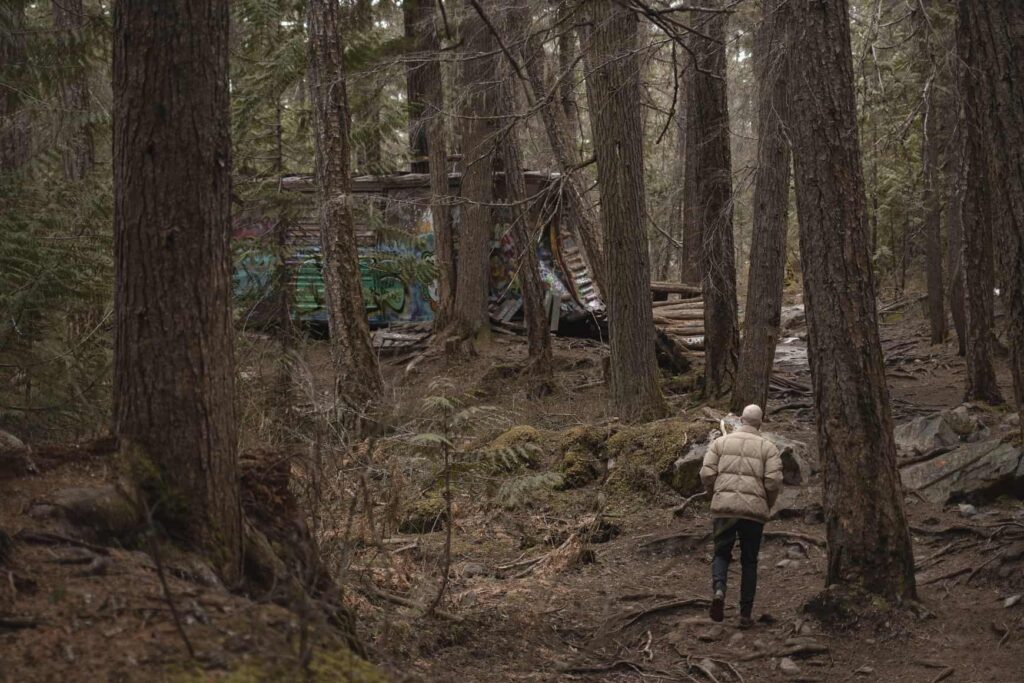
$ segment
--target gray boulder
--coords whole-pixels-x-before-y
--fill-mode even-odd
[[[785,487],[780,493],[770,513],[770,519],[784,519],[804,516],[805,508],[799,501],[799,491],[794,488]]]
[[[992,440],[976,443],[964,444],[950,451],[921,462],[911,464],[899,469],[904,489],[914,491],[927,500],[941,504],[962,500],[972,500],[981,501],[1003,493],[1014,493],[1019,496],[1024,496],[1024,451],[1011,443]]]
[[[808,462],[807,453],[807,446],[802,442],[790,439],[774,433],[761,431],[761,435],[770,441],[779,449],[782,460],[784,483],[791,486],[799,485],[806,482],[814,471]]]
[[[708,443],[692,445],[685,455],[677,459],[673,464],[666,483],[678,493],[684,496],[689,496],[699,492],[703,489],[699,474],[708,445]]]
[[[897,449],[900,455],[910,457],[956,446],[961,443],[982,441],[990,438],[990,431],[971,410],[969,405],[965,404],[951,410],[946,410],[916,418],[895,428],[894,433]]]
[[[918,455],[942,448],[953,446],[960,442],[960,436],[951,426],[944,411],[919,417],[896,427],[894,433],[897,451],[902,454],[908,456]]]
[[[20,450],[25,448],[25,444],[20,439],[6,431],[0,429],[0,451]]]
[[[780,326],[783,331],[789,331],[806,323],[806,316],[804,304],[795,304],[797,305],[783,306],[781,310],[780,321]]]

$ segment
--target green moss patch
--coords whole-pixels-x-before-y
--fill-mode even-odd
[[[614,431],[610,427],[578,426],[561,432],[557,437],[556,446],[561,456],[559,468],[563,475],[562,489],[580,488],[599,479],[604,474],[604,458],[605,444]]]
[[[408,534],[418,534],[429,533],[443,530],[449,522],[445,502],[440,493],[436,492],[430,492],[422,497],[412,501],[403,507],[403,516],[398,527],[399,533]]]
[[[542,430],[526,425],[516,425],[500,434],[488,443],[476,450],[474,460],[493,473],[514,473],[529,469],[537,469],[552,450],[553,444],[553,433],[547,430]]]
[[[675,468],[676,461],[684,458],[695,441],[703,437],[706,427],[701,423],[678,418],[669,418],[652,422],[627,427],[608,439],[605,448],[605,455],[614,461],[614,468],[605,486],[613,492],[635,492],[649,498],[659,495],[661,485],[666,485],[681,493],[700,485],[693,468]]]

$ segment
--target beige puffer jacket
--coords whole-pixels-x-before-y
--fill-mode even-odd
[[[761,522],[765,522],[782,486],[782,464],[779,451],[772,443],[760,435],[758,429],[747,425],[742,425],[733,432],[718,438],[711,445],[705,455],[700,475],[705,488],[713,494],[711,508],[713,517],[741,518]]]

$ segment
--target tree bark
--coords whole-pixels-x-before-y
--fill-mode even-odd
[[[994,260],[992,227],[993,211],[989,169],[989,128],[985,119],[985,97],[982,80],[977,70],[985,68],[978,37],[972,35],[970,5],[961,0],[957,44],[959,58],[963,62],[964,116],[966,179],[963,233],[963,268],[966,298],[966,353],[967,369],[965,400],[1001,404],[1003,400],[996,378],[992,358],[994,342]]]
[[[517,112],[515,92],[515,74],[507,61],[502,61],[502,86],[497,111],[502,120],[509,121],[510,128],[501,133],[501,142],[498,152],[504,174],[506,197],[510,205],[512,238],[518,258],[517,276],[522,290],[524,316],[527,329],[529,364],[527,369],[534,382],[530,392],[534,397],[550,393],[553,387],[552,347],[548,317],[544,301],[544,289],[539,270],[536,235],[541,226],[534,226],[528,204],[528,199],[517,129],[512,118]],[[516,10],[503,9],[505,13]],[[507,28],[508,22],[502,21]]]
[[[564,216],[570,230],[579,236],[598,291],[604,292],[606,283],[606,266],[598,217],[584,197],[584,188],[579,173],[580,160],[573,132],[573,128],[560,103],[557,92],[547,90],[543,72],[544,47],[540,34],[530,34],[527,40],[525,58],[523,62],[530,90],[543,122],[549,143],[562,177],[563,186]],[[513,14],[514,35],[526,35],[528,24],[527,12],[518,11]]]
[[[705,393],[709,396],[721,396],[733,388],[739,353],[739,341],[733,232],[733,209],[730,134],[726,84],[726,62],[725,45],[728,14],[716,12],[707,16],[699,28],[709,37],[692,36],[696,62],[688,89],[688,113],[693,125],[689,148],[694,154],[694,181],[688,188],[696,194],[683,199],[691,207],[700,237],[700,264],[702,292],[705,304]]]
[[[931,343],[938,344],[945,341],[947,330],[944,293],[942,255],[941,216],[941,203],[938,184],[941,149],[944,141],[940,139],[939,112],[937,93],[938,83],[937,57],[932,44],[931,23],[927,13],[931,5],[931,0],[922,0],[920,7],[915,10],[915,24],[919,37],[919,74],[924,83],[922,98],[922,199],[924,236],[928,310]]]
[[[408,51],[405,68],[408,117],[407,125],[410,159],[410,170],[414,173],[425,173],[429,171],[427,126],[428,92],[432,85],[430,78],[439,74],[429,72],[427,67],[432,62],[436,64],[436,56],[427,54],[436,50],[436,36],[433,32],[433,0],[402,0],[404,35]],[[435,44],[431,46],[431,38]]]
[[[657,270],[658,281],[669,281],[673,254],[677,255],[681,264],[686,257],[685,250],[677,246],[685,233],[684,218],[684,188],[686,172],[687,142],[686,79],[681,70],[676,77],[676,85],[677,89],[674,133],[675,137],[675,158],[672,165],[672,176],[675,184],[671,191],[670,214],[668,221],[668,230],[671,240],[666,238]],[[695,278],[689,282],[696,282]]]
[[[736,385],[732,397],[732,409],[738,411],[751,402],[765,408],[776,347],[780,333],[783,286],[785,273],[791,152],[782,126],[788,102],[785,71],[786,27],[791,20],[788,1],[764,0],[762,22],[754,39],[755,82],[758,88],[758,165],[755,178],[752,241],[742,344]]]
[[[553,1],[557,4],[556,15],[556,21],[561,22],[557,42],[558,48],[557,57],[558,71],[556,75],[558,79],[559,100],[566,120],[569,139],[575,141],[579,136],[579,123],[580,119],[578,107],[576,100],[576,68],[577,56],[575,31],[571,30],[571,23],[570,16],[573,10],[571,4],[558,0]]]
[[[680,256],[679,273],[679,282],[695,284],[701,282],[701,271],[700,256],[702,243],[698,212],[698,149],[703,142],[700,137],[700,132],[693,101],[698,71],[692,58],[686,59],[681,78],[682,82],[681,89],[687,114],[683,127],[684,143],[686,153],[683,158],[683,175],[681,184],[682,198],[682,247]],[[695,37],[691,34],[683,37],[690,49],[687,54],[692,54],[696,46]]]
[[[407,67],[407,87],[410,111],[410,137],[413,159],[412,172],[429,172],[431,192],[430,206],[434,235],[434,258],[437,271],[437,285],[438,297],[434,323],[436,330],[444,330],[452,318],[456,276],[455,267],[454,238],[452,230],[447,162],[447,138],[444,115],[444,92],[434,0],[404,0],[403,7],[406,36],[412,38],[411,46],[418,58],[410,61]]]
[[[461,29],[463,62],[460,75],[463,104],[461,121],[463,166],[461,189],[462,198],[455,300],[451,327],[459,339],[469,342],[473,351],[472,341],[489,339],[490,333],[488,306],[489,282],[489,258],[493,235],[492,205],[494,200],[493,175],[497,139],[498,121],[495,117],[499,91],[495,76],[500,66],[498,46],[493,35],[474,9],[467,7]],[[493,0],[486,0],[482,5],[489,16],[495,16]]]
[[[638,20],[635,14],[612,0],[593,0],[587,7],[592,23],[589,46],[594,67],[588,70],[588,87],[602,208],[601,213],[608,280],[605,291],[610,329],[610,394],[612,410],[625,420],[649,419],[663,415],[666,409],[658,383],[650,286],[650,270],[646,230],[642,127],[637,103],[641,100],[637,55]]]
[[[973,44],[968,79],[982,79],[990,156],[995,202],[999,216],[997,223],[1002,269],[1005,274],[1008,328],[1015,398],[1024,437],[1024,7],[1018,2],[985,2],[969,0],[961,2],[962,30]]]
[[[95,164],[95,154],[91,126],[88,121],[89,111],[89,99],[88,76],[84,64],[85,56],[83,31],[86,17],[82,0],[60,0],[52,3],[54,27],[65,56],[66,66],[60,82],[60,97],[65,123],[65,147],[62,151],[63,172],[66,180],[74,181],[83,179]]]
[[[308,8],[309,58],[309,86],[314,115],[316,174],[320,207],[321,254],[337,398],[357,410],[380,396],[382,383],[377,361],[370,342],[368,322],[363,301],[356,239],[350,202],[349,119],[338,4],[333,0],[310,0]]]
[[[966,179],[965,141],[962,103],[958,100],[956,104],[957,112],[957,122],[955,136],[952,147],[954,155],[952,161],[954,166],[951,195],[948,208],[947,259],[947,270],[950,282],[949,291],[949,305],[958,342],[958,355],[965,356],[967,340],[966,325],[966,295],[964,289],[963,258],[963,220]]]
[[[817,419],[818,444],[824,472],[823,492],[828,546],[827,583],[856,587],[891,599],[912,598],[915,594],[914,562],[897,469],[892,420],[877,325],[876,294],[869,249],[868,217],[858,138],[847,1],[841,0],[798,2],[789,34],[791,106],[787,117],[793,157],[810,346],[809,350]]]
[[[352,84],[356,94],[355,101],[359,104],[355,114],[356,118],[363,126],[362,144],[357,147],[358,170],[363,173],[378,174],[383,172],[382,163],[381,108],[382,88],[372,73],[364,73]],[[353,34],[368,34],[374,30],[374,9],[372,0],[355,0],[348,8],[348,21],[342,25]]]
[[[11,0],[0,7],[0,173],[7,173],[21,168],[27,163],[30,152],[30,127],[27,113],[24,109],[18,83],[18,79],[25,69],[27,60],[24,32],[25,28],[25,0]]]
[[[115,315],[114,394],[116,431],[129,473],[153,515],[170,534],[204,547],[227,582],[237,582],[242,570],[243,530],[238,476],[230,238],[231,155],[228,80],[228,2],[224,0],[185,0],[175,3],[154,3],[147,0],[120,0],[114,6],[113,83],[113,137],[115,260]]]

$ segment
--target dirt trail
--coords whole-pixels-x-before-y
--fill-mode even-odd
[[[1006,551],[1024,545],[1024,507],[1019,500],[1003,499],[980,507],[972,517],[908,496],[922,608],[875,620],[873,612],[842,629],[827,629],[803,612],[804,605],[824,588],[825,562],[819,474],[789,491],[789,516],[770,523],[761,559],[755,628],[741,632],[736,625],[737,567],[734,563],[727,619],[721,626],[707,620],[711,524],[705,504],[696,500],[680,519],[671,512],[681,498],[655,479],[625,493],[601,476],[581,488],[523,490],[524,503],[505,507],[494,502],[514,476],[489,470],[455,478],[451,584],[442,608],[451,618],[423,618],[422,609],[396,603],[429,604],[439,585],[445,534],[399,532],[399,520],[437,488],[416,478],[416,458],[403,454],[409,471],[399,474],[383,454],[356,469],[350,460],[339,462],[340,495],[321,523],[325,550],[345,575],[373,659],[396,681],[794,681],[1019,682],[1024,659],[1024,602],[1004,608],[1005,599],[1024,592],[1024,557],[1005,559]],[[108,560],[94,567],[95,554],[63,543],[19,543],[0,573],[0,614],[26,616],[25,623],[0,622],[0,681],[286,680],[297,676],[297,651],[307,630],[318,644],[319,680],[361,680],[344,657],[330,659],[338,643],[279,606],[229,593],[214,583],[186,556],[166,558],[172,594],[199,662],[191,662],[149,556],[138,550],[109,550]],[[502,337],[483,357],[453,369],[434,359],[407,375],[401,365],[391,369],[397,402],[409,410],[444,375],[474,404],[497,406],[501,421],[483,423],[463,442],[485,441],[516,423],[554,432],[605,421],[599,347],[584,341],[557,340],[560,393],[528,402],[511,369],[526,356],[523,341]],[[899,321],[882,326],[897,422],[958,403],[963,368],[951,345],[937,348],[901,340],[925,338],[917,323]],[[783,342],[776,360],[780,383],[772,390],[770,430],[806,443],[813,460],[815,445],[805,348],[798,338]],[[100,482],[110,475],[105,462],[73,464],[38,476],[0,482],[0,530],[45,528],[32,506],[62,488]],[[355,553],[343,555],[339,544],[358,473],[363,474],[376,501],[371,532],[365,507],[357,510]],[[687,391],[689,378],[669,384],[673,409],[709,429],[715,425]],[[563,465],[549,453],[519,478],[540,478]],[[383,503],[397,490],[401,510]]]

